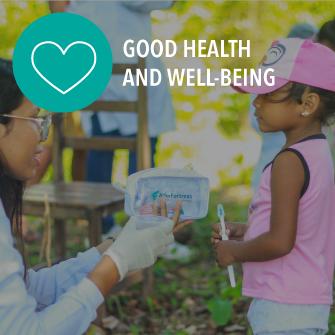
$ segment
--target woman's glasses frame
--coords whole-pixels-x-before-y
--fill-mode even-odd
[[[0,114],[0,118],[3,117],[9,118],[20,119],[30,121],[35,123],[39,129],[40,133],[40,139],[42,142],[47,140],[49,132],[49,129],[52,122],[52,118],[51,114],[46,115],[48,116],[42,117],[35,117],[37,118],[20,116],[8,114],[2,114],[1,116]]]

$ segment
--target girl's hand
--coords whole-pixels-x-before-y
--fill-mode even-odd
[[[235,258],[232,252],[232,248],[236,242],[232,241],[219,241],[219,242],[213,245],[216,257],[216,261],[220,267],[227,267],[227,266],[232,264],[235,262]]]
[[[236,240],[240,241],[244,239],[243,238],[248,228],[248,224],[238,223],[232,223],[226,222],[226,231],[227,235],[230,240]],[[212,235],[211,242],[214,244],[218,242],[222,239],[221,236],[221,227],[219,223],[217,224],[213,224],[212,227]]]
[[[176,201],[176,206],[174,210],[174,215],[171,219],[174,223],[173,233],[177,232],[186,226],[194,222],[191,220],[179,221],[180,217],[181,207],[182,209],[182,204],[180,201]],[[166,202],[164,199],[160,198],[159,205],[158,207],[157,203],[154,203],[153,208],[153,215],[157,215],[165,217],[167,217],[168,213]]]

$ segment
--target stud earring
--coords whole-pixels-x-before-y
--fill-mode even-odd
[[[307,111],[305,111],[301,113],[302,116],[306,117],[311,114]]]

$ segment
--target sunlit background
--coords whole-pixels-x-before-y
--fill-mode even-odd
[[[156,160],[157,166],[182,167],[191,163],[195,169],[210,178],[212,189],[227,185],[242,185],[248,193],[253,166],[258,158],[260,147],[260,137],[252,130],[248,119],[249,97],[245,95],[225,94],[222,88],[171,87],[171,91],[177,115],[177,129],[162,136],[160,140]],[[218,1],[178,1],[170,11],[153,11],[153,33],[155,38],[175,40],[180,46],[185,39],[225,40],[232,39],[250,39],[252,55],[249,59],[206,58],[184,59],[180,53],[175,57],[164,60],[167,67],[196,67],[216,70],[223,67],[249,67],[256,66],[271,41],[287,34],[291,26],[298,22],[307,22],[319,27],[324,22],[332,18],[335,8],[335,4],[329,1],[319,2],[277,1],[273,2],[259,1]],[[11,57],[16,40],[24,28],[35,19],[49,12],[45,1],[11,0],[0,2],[0,56]],[[117,164],[113,178],[125,184],[126,176],[127,153],[121,150],[117,156]]]

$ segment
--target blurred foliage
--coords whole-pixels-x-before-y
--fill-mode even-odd
[[[236,58],[203,58],[199,61],[201,66],[213,69],[226,68],[248,68],[257,66],[267,48],[272,40],[286,36],[294,24],[302,22],[307,22],[319,27],[326,21],[334,18],[335,10],[335,2],[329,1],[217,1],[178,1],[173,8],[174,15],[159,16],[156,21],[156,26],[173,19],[176,25],[166,37],[173,39],[180,45],[183,40],[199,39],[210,40],[251,39],[251,57],[242,59]],[[187,88],[171,87],[179,124],[185,123],[191,132],[192,121],[197,113],[201,113],[205,111],[215,111],[218,115],[218,128],[227,138],[235,138],[240,136],[249,126],[247,115],[250,101],[248,95],[226,95],[221,88]],[[166,149],[161,156],[168,160],[173,154]],[[178,65],[178,59],[174,62]]]
[[[330,335],[334,335],[335,333],[335,314],[333,310],[330,315],[329,324],[329,333]]]
[[[180,29],[172,38],[178,42],[185,39],[224,40],[234,39],[251,40],[251,49],[252,53],[250,59],[226,58],[220,59],[214,58],[204,59],[205,66],[212,68],[225,67],[245,68],[256,66],[262,57],[270,42],[275,39],[286,36],[293,25],[299,22],[307,22],[319,27],[324,22],[333,18],[335,13],[335,2],[326,1],[224,1],[178,1],[174,8],[176,15],[175,21],[180,23]],[[214,105],[210,106],[212,99],[205,98],[212,91],[205,88],[197,88],[197,93],[188,100],[192,103],[194,112],[200,112],[209,108],[221,113],[219,122],[221,130],[225,133],[236,135],[243,125],[242,118],[246,116],[248,100],[246,96],[226,96],[222,93],[217,96]],[[175,88],[173,91],[178,111],[178,119],[187,121],[190,116],[177,106],[179,106],[188,99],[187,88],[181,90]]]
[[[218,109],[219,113],[219,117],[218,126],[221,131],[223,131],[226,136],[232,137],[236,137],[236,134],[238,134],[240,129],[243,125],[248,119],[245,112],[248,111],[249,105],[249,100],[247,96],[242,95],[238,94],[232,95],[225,95],[221,98],[225,107],[223,110]],[[245,113],[241,113],[242,110]]]
[[[226,186],[224,187],[229,187],[241,185],[250,185],[252,177],[253,169],[252,167],[245,167],[243,163],[244,163],[244,158],[242,154],[237,154],[229,165],[229,167],[224,170],[220,170],[219,174],[221,182],[220,184]]]
[[[45,1],[37,1],[5,0],[0,0],[0,38],[1,42],[0,47],[0,57],[5,57],[10,58],[12,55],[14,47],[19,36],[26,27],[35,20],[48,13],[47,2]]]
[[[216,1],[177,1],[171,11],[165,11],[166,15],[154,20],[157,25],[168,22],[179,27],[178,29],[172,29],[173,39],[178,43],[186,39],[222,40],[235,39],[251,39],[252,54],[249,59],[228,58],[218,59],[214,58],[202,59],[206,67],[217,69],[223,67],[249,67],[257,65],[267,47],[272,40],[281,37],[286,36],[291,26],[298,22],[308,22],[319,26],[325,21],[333,18],[335,11],[335,2],[326,1],[232,1],[214,0]],[[206,110],[213,110],[220,113],[219,122],[220,129],[227,135],[237,135],[244,125],[242,121],[245,117],[247,112],[248,100],[247,96],[226,96],[218,90],[213,98],[213,89],[203,88],[190,89],[186,88],[172,88],[179,122],[188,122],[193,118],[194,114]],[[48,13],[46,1],[30,0],[0,0],[0,34],[1,38],[0,57],[10,57],[17,38],[26,26],[37,18]],[[186,100],[190,103],[189,112],[184,109]],[[171,151],[166,154],[171,156]],[[173,16],[169,15],[172,11]]]
[[[232,305],[230,301],[228,300],[222,300],[220,296],[219,298],[214,298],[210,300],[207,304],[208,310],[210,311],[211,315],[212,318],[216,325],[220,326],[224,326],[231,320],[232,316]]]
[[[251,58],[203,58],[195,60],[190,59],[190,66],[208,68],[215,70],[222,68],[247,68],[256,66],[271,41],[276,38],[286,36],[292,25],[299,22],[308,22],[319,26],[325,21],[333,18],[335,11],[335,2],[324,1],[234,1],[212,0],[214,1],[177,1],[171,10],[161,12],[153,15],[154,21],[153,32],[158,31],[160,27],[164,27],[164,38],[174,39],[180,46],[183,40],[200,39],[208,40],[251,39]],[[217,127],[228,138],[235,138],[240,136],[249,125],[247,115],[248,111],[249,99],[248,95],[226,95],[220,87],[171,87],[177,115],[178,130],[182,126],[188,133],[198,132],[199,125],[192,124],[198,113],[209,112],[217,113]],[[39,17],[48,13],[47,1],[37,0],[0,0],[0,57],[11,57],[17,39],[21,32],[33,21]],[[159,164],[166,165],[177,151],[184,157],[192,159],[192,148],[185,144],[179,143],[175,144],[171,143],[158,152]],[[185,63],[178,54],[172,61],[176,65]]]

